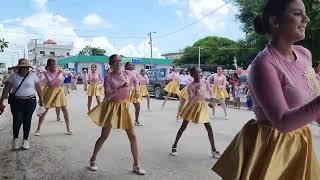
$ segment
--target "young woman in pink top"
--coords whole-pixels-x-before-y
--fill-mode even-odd
[[[56,108],[57,114],[58,116],[58,111],[62,110],[64,117],[67,129],[67,134],[72,136],[72,132],[70,128],[69,121],[69,116],[67,108],[67,101],[62,85],[63,85],[64,77],[63,71],[59,70],[54,59],[48,59],[46,69],[47,71],[43,72],[42,76],[40,78],[44,85],[43,92],[43,100],[44,108],[46,109],[44,113],[43,113],[39,116],[39,120],[37,128],[35,135],[38,136],[40,135],[40,129],[45,117],[47,113],[50,108]]]
[[[184,73],[186,73],[187,85],[185,87],[183,87],[180,93],[179,98],[179,105],[177,113],[176,120],[178,122],[180,122],[180,113],[182,109],[187,101],[188,97],[188,93],[187,86],[189,84],[193,82],[194,80],[190,75],[190,71],[188,70],[184,70],[183,74]],[[181,75],[180,77],[180,82],[181,80]],[[181,84],[180,85],[181,87]]]
[[[187,86],[188,94],[188,102],[185,107],[181,110],[180,115],[183,120],[183,122],[178,132],[170,154],[174,156],[178,155],[177,150],[177,146],[178,142],[187,126],[190,121],[196,124],[200,123],[204,124],[208,133],[209,140],[211,145],[211,151],[213,157],[219,157],[220,153],[216,150],[212,128],[210,123],[205,100],[205,97],[207,90],[211,96],[210,84],[205,81],[201,81],[201,70],[193,66],[190,71],[191,75],[195,80]],[[213,102],[213,98],[211,98],[211,103]]]
[[[180,75],[178,71],[175,67],[173,67],[173,71],[169,74],[169,79],[171,80],[166,86],[164,89],[167,93],[166,97],[165,98],[162,106],[162,110],[163,110],[166,103],[171,95],[171,94],[175,94],[179,96],[180,95],[180,91],[179,87],[180,89],[179,79]]]
[[[216,101],[219,101],[222,106],[225,115],[225,119],[228,119],[226,106],[225,99],[229,97],[228,93],[226,89],[226,84],[227,80],[225,75],[224,75],[222,67],[218,67],[217,69],[217,73],[213,74],[209,77],[208,78],[208,82],[213,82],[212,91],[213,91],[212,96]],[[215,116],[215,103],[213,103],[212,112],[213,112],[213,116]]]
[[[130,84],[133,84],[136,91],[135,96],[138,97],[139,95],[137,90],[138,86],[138,81],[135,76],[131,71],[125,70],[121,70],[122,66],[120,57],[117,55],[111,55],[109,58],[109,63],[111,67],[112,71],[107,73],[104,79],[105,97],[102,103],[97,106],[88,113],[89,116],[93,121],[95,123],[102,128],[100,136],[96,142],[93,153],[90,159],[90,170],[95,171],[99,168],[96,164],[96,159],[97,155],[105,141],[108,137],[112,128],[117,129],[121,129],[125,130],[127,134],[130,141],[131,146],[131,150],[133,157],[134,161],[133,166],[133,172],[143,176],[146,172],[140,168],[138,163],[139,159],[137,140],[135,132],[132,123],[132,119],[129,112],[129,108],[130,104],[128,100],[129,98]]]
[[[100,97],[101,96],[103,91],[102,88],[103,88],[102,83],[102,78],[100,73],[96,72],[97,68],[96,64],[92,64],[91,67],[91,72],[86,75],[86,79],[88,83],[87,90],[88,102],[87,106],[88,110],[88,112],[91,110],[92,98],[94,95],[96,98],[97,104],[100,104],[101,100]]]
[[[142,69],[140,71],[140,75],[139,73],[138,78],[140,86],[139,85],[140,89],[140,95],[143,97],[147,97],[147,106],[149,111],[151,111],[150,106],[150,98],[149,93],[147,87],[148,83],[149,85],[149,80],[147,74],[146,76],[145,71],[146,70]]]
[[[132,102],[135,108],[135,125],[138,126],[142,126],[142,125],[139,121],[140,109],[141,109],[140,105],[142,101],[142,97],[140,93],[140,89],[139,85],[136,93],[136,91],[133,83],[130,84],[129,101],[131,104]],[[138,81],[138,72],[134,70],[134,64],[130,63],[132,62],[129,62],[125,63],[125,70],[131,71],[132,73]],[[136,97],[135,95],[137,92],[138,96]]]
[[[307,125],[315,120],[320,118],[320,87],[317,81],[315,73],[312,67],[312,60],[310,51],[302,47],[293,44],[305,38],[305,29],[309,19],[306,15],[304,4],[302,0],[268,0],[261,16],[256,17],[254,23],[256,32],[263,35],[270,34],[272,39],[265,49],[260,52],[252,63],[249,74],[249,84],[254,104],[254,111],[256,116],[256,120],[250,120],[237,135],[214,166],[213,170],[224,179],[228,180],[235,179],[249,180],[253,179],[288,180],[318,180],[320,177],[320,167],[312,146],[312,137],[311,132]]]

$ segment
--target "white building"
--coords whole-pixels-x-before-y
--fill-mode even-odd
[[[70,52],[73,47],[73,45],[72,44],[68,45],[61,45],[50,39],[48,39],[48,40],[42,43],[37,40],[31,40],[28,44],[27,46],[28,50],[28,58],[33,65],[42,67],[47,65],[46,64],[47,60],[50,58],[57,60],[58,60],[67,56],[69,56]]]
[[[168,59],[179,59],[183,56],[183,52],[178,52],[176,53],[170,53],[160,55]]]

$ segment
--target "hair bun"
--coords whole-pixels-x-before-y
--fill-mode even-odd
[[[263,21],[263,17],[260,15],[259,15],[255,17],[254,22],[254,26],[255,32],[261,35],[265,35],[267,32],[267,31],[265,27],[265,23]]]

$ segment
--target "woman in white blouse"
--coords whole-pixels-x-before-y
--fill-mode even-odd
[[[44,105],[43,104],[42,97],[42,92],[41,85],[37,76],[34,72],[30,71],[30,68],[32,68],[27,59],[19,59],[18,65],[16,67],[17,71],[15,72],[9,77],[2,94],[0,101],[0,112],[5,108],[4,104],[4,100],[10,92],[9,101],[12,115],[13,115],[13,137],[12,149],[16,150],[20,148],[18,141],[19,131],[23,123],[23,140],[21,148],[25,150],[30,148],[28,140],[31,124],[32,116],[35,110],[37,102],[36,99],[36,93],[38,93],[40,106]]]

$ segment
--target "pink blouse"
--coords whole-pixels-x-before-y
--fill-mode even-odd
[[[207,81],[201,80],[199,81],[201,82],[193,82],[188,85],[187,84],[188,96],[188,102],[198,102],[205,101],[205,96],[207,91],[208,91],[211,98],[212,92],[210,86],[210,85]]]
[[[254,111],[258,121],[270,121],[273,126],[281,132],[289,132],[300,128],[317,119],[320,119],[320,88],[314,71],[311,66],[312,60],[310,51],[300,46],[291,46],[296,56],[296,61],[290,62],[270,44],[261,52],[260,52],[253,62],[249,74],[249,85],[254,104]]]
[[[177,72],[171,72],[169,75],[170,80],[179,81],[180,74]]]
[[[208,77],[208,82],[213,82],[213,85],[217,85],[221,88],[225,88],[226,86],[226,76],[222,74],[220,75],[217,73],[216,73],[212,74],[212,75]]]
[[[61,71],[58,70],[58,68],[55,72],[45,71],[40,75],[40,79],[43,85],[46,86],[57,88],[62,86],[63,85],[64,77],[65,72]]]
[[[96,72],[94,73],[90,72],[92,73],[88,73],[86,76],[86,79],[88,83],[93,84],[102,84],[102,78],[100,74]]]
[[[137,90],[138,85],[138,81],[136,77],[132,72],[127,70],[123,70],[122,72],[121,70],[121,74],[115,74],[111,72],[107,73],[104,79],[105,97],[106,100],[110,100],[121,101],[126,100],[129,98],[130,84],[134,85],[135,90]]]
[[[145,85],[149,84],[149,80],[147,75],[142,76],[140,73],[138,76],[138,78],[140,85]]]

